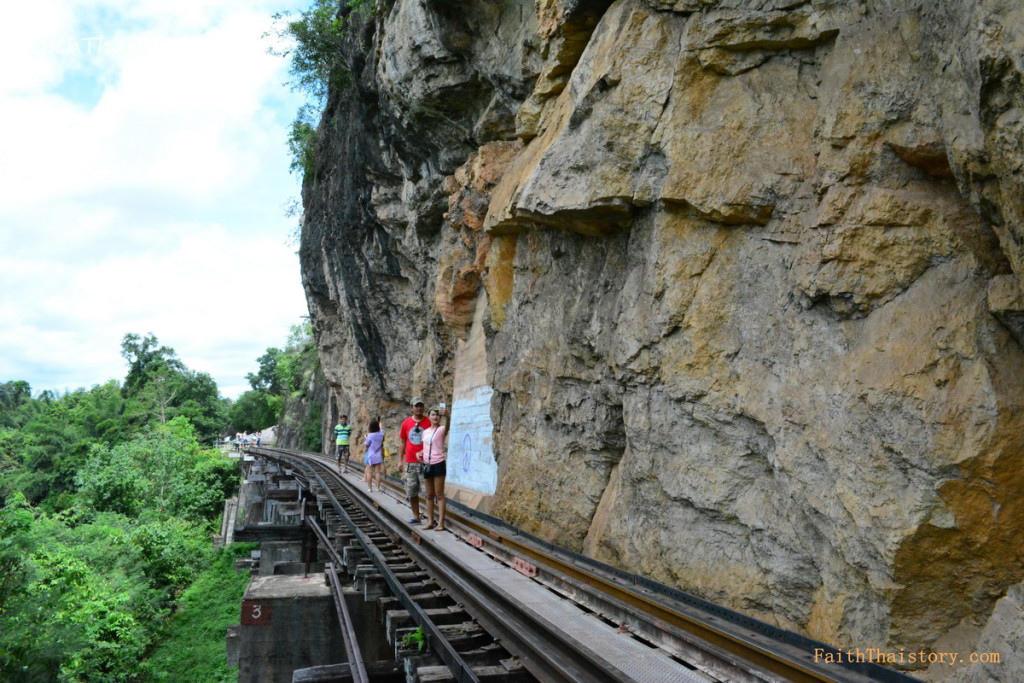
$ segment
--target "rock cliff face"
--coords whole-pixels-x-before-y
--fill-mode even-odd
[[[375,15],[355,22],[347,56],[354,78],[333,92],[319,130],[317,161],[304,188],[303,277],[334,405],[363,421],[373,413],[397,420],[412,393],[443,401],[452,392],[456,353],[481,312],[498,478],[491,510],[536,534],[839,646],[925,648],[959,628],[979,628],[1008,588],[1024,579],[1024,296],[1024,7],[1016,0],[910,2],[815,0],[497,0],[381,0]]]

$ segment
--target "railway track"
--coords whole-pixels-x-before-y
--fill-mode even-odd
[[[909,676],[871,663],[825,664],[814,653],[837,652],[834,648],[549,544],[500,521],[449,501],[447,527],[461,543],[452,542],[450,534],[420,531],[403,521],[408,512],[399,482],[390,479],[384,483],[395,501],[366,493],[359,484],[339,475],[333,459],[309,452],[263,448],[250,451],[285,465],[317,496],[328,530],[312,519],[307,520],[332,556],[327,575],[336,582],[338,570],[352,573],[362,564],[363,580],[384,582],[396,607],[388,617],[422,629],[425,643],[440,665],[420,669],[419,680],[666,681],[914,681]],[[358,657],[357,633],[345,613],[344,600],[337,601],[348,652],[357,654],[350,663],[353,680],[369,680]],[[343,554],[336,552],[339,536],[347,545]],[[496,568],[505,573],[496,579]]]

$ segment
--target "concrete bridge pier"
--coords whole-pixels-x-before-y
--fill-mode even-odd
[[[291,683],[294,669],[348,661],[329,589],[325,582],[323,572],[305,577],[297,575],[254,576],[243,598],[241,625],[237,629],[238,645],[239,683]]]

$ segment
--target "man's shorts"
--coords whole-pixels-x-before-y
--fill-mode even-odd
[[[339,463],[343,459],[348,460],[350,457],[350,445],[345,445],[337,444],[338,458]]]
[[[423,487],[422,468],[422,463],[417,463],[405,462],[404,482],[407,498],[419,497]]]

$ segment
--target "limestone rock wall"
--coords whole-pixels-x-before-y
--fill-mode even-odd
[[[333,91],[319,131],[317,162],[304,188],[303,276],[325,372],[340,408],[359,422],[380,413],[395,427],[410,394],[440,401],[451,394],[455,352],[482,300],[498,484],[491,510],[534,533],[820,639],[848,646],[927,647],[964,625],[980,626],[1009,587],[1023,580],[1024,470],[1024,175],[1024,7],[1014,0],[911,2],[812,0],[553,0],[521,1],[393,0],[354,26],[347,55],[354,78]]]

